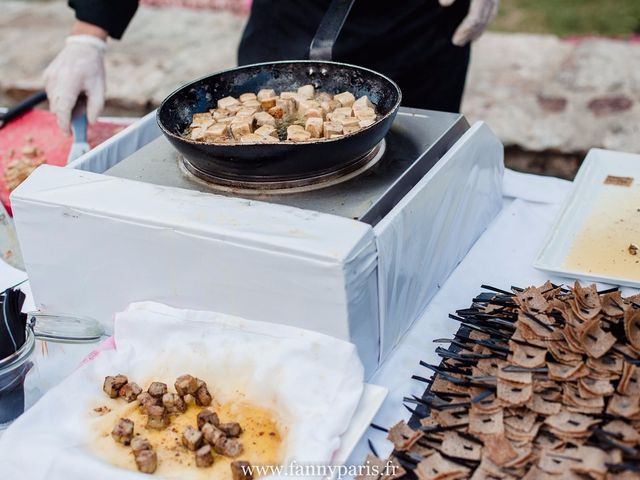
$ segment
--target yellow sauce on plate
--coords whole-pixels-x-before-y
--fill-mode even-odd
[[[165,430],[146,429],[146,416],[139,411],[138,402],[127,403],[123,400],[105,401],[95,406],[105,405],[112,409],[107,413],[101,414],[92,411],[92,421],[91,430],[95,436],[94,441],[90,442],[95,454],[109,463],[121,468],[137,471],[131,447],[120,444],[111,437],[111,431],[119,418],[128,418],[134,422],[134,435],[140,435],[148,439],[153,446],[158,456],[158,467],[154,475],[164,478],[187,479],[231,479],[230,463],[235,460],[247,460],[253,465],[279,465],[283,462],[284,433],[280,431],[271,411],[244,401],[229,402],[221,404],[212,404],[209,408],[217,413],[221,422],[238,422],[244,430],[239,439],[243,446],[243,453],[234,460],[214,453],[214,466],[207,468],[198,468],[195,464],[195,453],[186,449],[182,444],[181,439],[183,430],[190,425],[197,428],[196,415],[206,407],[199,407],[190,402],[185,413],[177,416],[171,415],[171,423]]]
[[[640,247],[640,185],[628,186],[603,185],[595,202],[595,206],[576,237],[562,266],[573,271],[583,272],[598,275],[635,280],[640,280],[640,251],[635,256],[630,253],[629,248],[632,243]]]

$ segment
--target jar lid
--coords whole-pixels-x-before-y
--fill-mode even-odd
[[[104,334],[104,329],[95,319],[62,314],[48,314],[37,312],[30,312],[28,315],[30,324],[36,338],[40,340],[49,341],[59,343],[93,343],[99,341]]]

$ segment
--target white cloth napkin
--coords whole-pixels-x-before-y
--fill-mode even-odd
[[[217,313],[174,309],[157,303],[146,302],[131,305],[126,311],[115,316],[115,350],[102,352],[50,391],[8,429],[0,440],[0,478],[29,480],[36,479],[149,479],[147,475],[117,469],[91,453],[88,447],[91,436],[88,419],[91,407],[104,398],[102,383],[105,376],[123,373],[133,379],[171,379],[187,372],[206,381],[222,401],[236,389],[244,392],[246,399],[258,405],[273,409],[288,427],[284,463],[329,463],[340,442],[339,436],[346,430],[363,391],[363,370],[354,345],[313,332],[281,325],[250,321]]]

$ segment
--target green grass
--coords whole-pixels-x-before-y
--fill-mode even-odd
[[[498,16],[491,26],[491,30],[514,32],[549,33],[561,36],[586,35],[627,36],[640,33],[640,0],[501,0]]]

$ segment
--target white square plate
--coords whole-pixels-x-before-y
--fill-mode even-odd
[[[640,220],[640,155],[631,154],[598,149],[591,149],[586,157],[574,181],[574,187],[554,223],[534,264],[535,268],[563,276],[610,284],[640,288],[640,263],[639,261],[637,275],[613,275],[599,270],[595,265],[591,268],[579,268],[567,266],[566,260],[583,229],[592,225],[591,221],[604,211],[611,216],[618,213],[617,207],[629,206],[637,197],[638,215]],[[611,186],[603,183],[608,176],[632,177],[633,181],[630,187]],[[631,236],[636,240],[636,244],[640,244],[640,229]],[[602,242],[602,248],[612,247],[606,242]],[[625,235],[624,242],[629,241]],[[640,262],[640,252],[637,256]],[[618,190],[623,188],[627,191]]]

